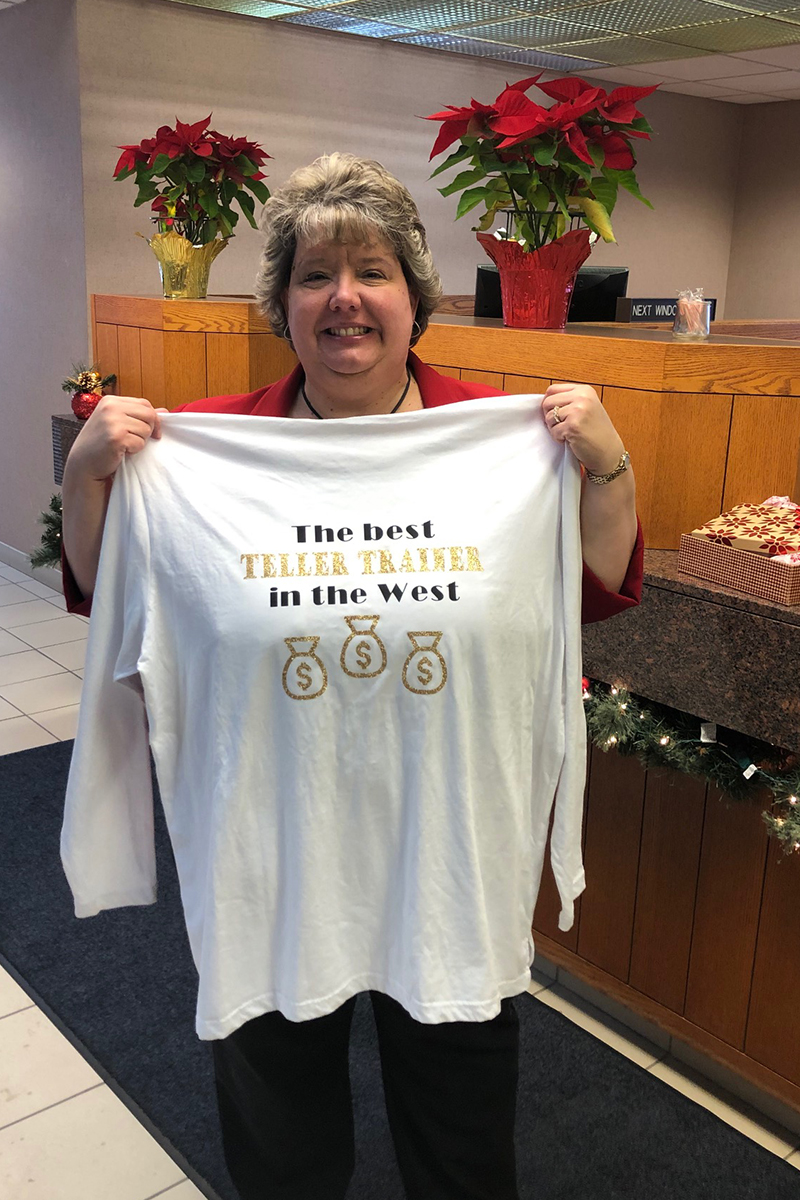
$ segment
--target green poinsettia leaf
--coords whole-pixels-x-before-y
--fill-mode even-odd
[[[609,216],[613,213],[618,193],[618,184],[602,175],[592,177],[589,183],[590,190],[594,198],[602,204]]]
[[[185,173],[187,182],[198,183],[204,179],[207,169],[206,161],[197,157],[195,161],[186,166]]]
[[[583,218],[592,231],[596,233],[606,242],[616,242],[608,213],[600,202],[586,197],[579,197],[574,200],[582,211]]]
[[[473,146],[462,145],[458,150],[449,155],[447,159],[436,168],[429,177],[431,179],[437,176],[441,173],[462,162],[473,155]]]
[[[639,132],[653,133],[652,127],[644,116],[641,116],[636,118],[630,123],[628,127]]]
[[[216,199],[212,194],[204,192],[198,192],[197,197],[198,202],[203,210],[209,217],[214,218],[219,214],[219,205]]]
[[[438,189],[442,196],[448,196],[455,192],[464,188],[472,186],[485,177],[485,171],[481,165],[472,169],[460,172],[450,183],[443,188]]]
[[[576,176],[588,183],[592,177],[592,168],[587,164],[576,158],[576,156],[562,157],[559,165],[561,170],[568,174]]]
[[[515,230],[518,240],[527,248],[535,248],[538,244],[536,236],[530,222],[524,217],[520,216],[515,218]]]
[[[534,158],[538,165],[545,166],[550,166],[555,156],[556,150],[555,144],[551,143],[542,143],[534,146]]]
[[[477,187],[466,190],[462,195],[459,201],[456,215],[456,219],[458,219],[470,211],[480,203],[488,198],[492,197],[493,193],[486,187]]]
[[[537,176],[537,180],[533,181],[526,195],[526,202],[538,211],[544,211],[550,206],[552,199],[550,188],[539,182]]]
[[[161,154],[156,157],[150,169],[153,174],[163,174],[172,161],[169,156],[165,154]]]
[[[510,197],[505,197],[500,196],[490,204],[487,200],[487,211],[482,216],[477,225],[471,228],[480,232],[485,232],[491,228],[495,221],[499,212],[509,209],[511,205]]]
[[[561,212],[567,217],[570,215],[564,187],[558,179],[553,179],[550,185],[557,204]]]
[[[608,179],[616,183],[624,188],[640,201],[652,209],[653,207],[652,203],[643,196],[639,188],[633,171],[629,169],[627,170],[604,168],[603,175]]]
[[[150,202],[155,199],[158,194],[158,189],[154,185],[143,188],[139,191],[134,202],[134,207],[139,207],[146,203]]]
[[[262,181],[254,180],[250,178],[246,178],[244,186],[250,190],[256,197],[260,203],[265,204],[270,197],[270,193],[268,188]]]
[[[601,169],[605,160],[605,152],[602,146],[598,143],[594,142],[589,142],[587,146],[589,154],[596,168]]]
[[[505,197],[510,197],[510,185],[508,180],[502,176],[497,177],[492,177],[488,179],[485,186],[488,190],[497,194],[501,194]]]
[[[233,229],[238,220],[238,215],[229,208],[220,209],[217,220],[220,230],[224,236],[231,236],[233,233]]]
[[[251,195],[241,190],[237,195],[236,199],[251,227],[257,228],[257,224],[254,217],[255,205]]]

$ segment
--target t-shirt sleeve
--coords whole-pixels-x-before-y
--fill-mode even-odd
[[[138,672],[145,629],[150,557],[146,514],[139,481],[129,464],[123,464],[114,479],[105,524],[88,640],[80,713],[67,785],[61,840],[61,860],[73,896],[76,917],[92,916],[107,908],[154,903],[157,895],[153,823],[153,802],[146,713]]]
[[[637,535],[625,578],[618,593],[608,590],[595,573],[584,562],[582,585],[582,623],[587,624],[606,619],[641,603],[643,578],[644,552],[643,534],[641,524],[637,519]]]
[[[560,621],[557,634],[563,650],[560,678],[560,693],[555,688],[551,706],[560,717],[563,756],[554,798],[552,827],[550,837],[550,861],[561,904],[558,925],[561,931],[570,931],[574,922],[574,904],[586,886],[582,855],[582,833],[583,801],[586,773],[586,726],[580,683],[582,671],[580,629],[577,586],[580,569],[579,477],[574,474],[576,465],[570,455],[565,461],[562,489],[561,557],[561,594],[558,605]]]

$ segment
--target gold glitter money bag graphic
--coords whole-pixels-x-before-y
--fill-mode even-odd
[[[308,700],[320,697],[327,687],[328,679],[326,668],[315,652],[320,640],[319,636],[308,635],[289,637],[284,639],[290,651],[290,656],[283,667],[282,682],[284,690],[289,697],[298,700]]]
[[[375,631],[380,617],[376,615],[359,615],[357,616],[345,616],[344,619],[351,631],[343,644],[340,656],[340,665],[346,674],[355,678],[374,678],[383,672],[387,664],[387,655],[385,646]]]
[[[402,682],[407,689],[415,694],[430,695],[437,693],[444,687],[447,680],[447,666],[444,658],[437,647],[442,636],[442,631],[409,631],[407,635],[412,644],[412,649],[405,661],[402,670]]]

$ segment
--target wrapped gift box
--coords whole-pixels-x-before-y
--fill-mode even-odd
[[[693,538],[767,557],[771,557],[800,551],[800,507],[793,504],[788,497],[774,497],[760,505],[741,504],[691,532]]]
[[[678,563],[680,571],[763,598],[787,605],[800,605],[800,508],[785,497],[773,497],[762,505],[740,505],[688,534],[681,535]]]

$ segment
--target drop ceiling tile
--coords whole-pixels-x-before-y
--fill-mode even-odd
[[[186,4],[191,6],[268,19],[276,17],[288,16],[301,10],[296,4],[276,2],[278,0],[174,0],[174,2]]]
[[[354,0],[290,0],[295,6],[305,9],[346,9]]]
[[[693,81],[673,81],[665,83],[659,90],[662,91],[715,99],[720,99],[730,90],[710,84]]]
[[[706,0],[604,0],[596,3],[583,3],[563,14],[564,18],[605,34],[616,33],[631,33],[641,36],[658,33],[664,30],[715,22],[735,15]]]
[[[743,16],[724,21],[662,31],[659,35],[664,41],[713,52],[729,54],[749,50],[800,42],[800,26],[760,17]]]
[[[776,3],[772,0],[713,0],[719,5],[737,12],[745,12],[757,14],[768,14],[778,16],[795,6],[787,3]]]
[[[720,99],[726,102],[733,102],[737,104],[749,104],[775,102],[775,98],[770,96],[751,93],[736,92],[731,94],[720,97]]]
[[[434,32],[453,27],[466,26],[509,18],[518,18],[525,9],[521,6],[502,3],[493,3],[488,0],[354,0],[347,7],[349,14],[377,21],[385,21],[423,31]]]
[[[606,80],[621,85],[648,86],[665,81],[668,77],[662,72],[650,72],[648,63],[648,71],[627,67],[603,66],[591,71],[586,72],[587,78],[595,78],[599,80]]]
[[[397,39],[401,44],[422,46],[428,48],[537,67],[562,74],[596,67],[600,65],[596,59],[581,58],[577,55],[562,55],[557,48],[550,52],[522,49],[460,36],[454,33],[431,33],[404,36]]]
[[[800,44],[794,45],[778,46],[771,48],[739,52],[733,55],[736,59],[787,69],[800,69]]]
[[[341,12],[337,9],[325,10],[308,10],[282,19],[282,24],[292,24],[382,39],[394,39],[413,31],[407,27],[351,16],[345,11]]]
[[[733,90],[765,94],[794,89],[800,86],[800,71],[775,71],[764,74],[737,79],[734,84],[734,80],[720,81],[720,84],[727,81],[731,86],[725,90]]]
[[[776,102],[800,99],[800,87],[784,92],[776,93],[770,98]]]
[[[466,36],[470,35],[486,40],[528,48],[534,48],[543,44],[551,45],[582,40],[599,35],[604,31],[589,28],[580,21],[570,19],[572,12],[557,16],[532,15],[511,20],[465,26],[458,31]]]
[[[764,73],[769,69],[765,64],[745,61],[741,57],[733,56],[705,54],[691,59],[668,60],[663,62],[647,62],[647,73],[662,73],[666,76],[693,81],[707,81],[722,77]]]
[[[588,58],[593,58],[600,62],[621,66],[648,64],[652,61],[662,62],[672,57],[679,61],[691,56],[705,56],[706,52],[700,49],[694,50],[690,47],[673,45],[655,39],[620,36],[613,38],[578,41],[571,43],[563,42],[556,46],[543,47],[549,51],[559,50],[570,55],[582,55]]]
[[[790,8],[782,9],[779,13],[775,14],[781,21],[797,24],[800,23],[800,7],[796,5]]]

